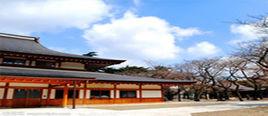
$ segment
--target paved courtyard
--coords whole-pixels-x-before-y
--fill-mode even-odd
[[[255,107],[262,106],[268,106],[268,101],[247,101],[243,102],[198,102],[200,103],[192,102],[169,102],[163,103],[141,104],[135,104],[101,105],[88,106],[80,107],[76,109],[64,108],[31,108],[9,109],[0,109],[0,116],[189,116],[193,113],[204,112],[215,111],[230,110]]]

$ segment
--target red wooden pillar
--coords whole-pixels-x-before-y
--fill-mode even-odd
[[[32,64],[32,60],[30,60],[28,66],[30,66],[31,68]]]
[[[72,102],[73,100],[72,105],[72,109],[75,109],[76,107],[76,83],[77,82],[73,81],[73,91]]]
[[[180,92],[181,92],[179,83],[177,86],[178,86],[178,91],[177,89],[178,93],[178,101],[181,101],[181,97]]]
[[[115,82],[113,90],[114,94],[113,98],[115,99],[113,99],[114,103],[116,102],[117,90],[116,91],[117,87],[117,84]]]
[[[139,97],[141,103],[142,101],[142,83],[140,83],[139,86]]]
[[[163,96],[164,92],[163,94],[164,87],[163,89],[163,84],[159,85],[161,86],[161,97],[164,102],[164,94]]]
[[[61,68],[61,62],[58,63],[58,68]]]
[[[85,82],[84,85],[84,89],[83,100],[83,104],[86,104],[86,96],[87,92],[86,94],[87,88],[87,82]]]
[[[48,87],[47,97],[46,102],[46,106],[50,105],[49,104],[49,102],[51,91],[51,84],[49,84]]]
[[[68,86],[66,84],[64,87],[63,97],[63,101],[62,105],[63,107],[67,107],[68,99]]]
[[[5,106],[7,101],[7,97],[9,85],[9,83],[6,83],[4,90],[2,104],[2,106]]]

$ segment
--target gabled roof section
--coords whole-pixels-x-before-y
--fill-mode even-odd
[[[123,62],[126,60],[121,60],[109,59],[93,57],[78,55],[60,52],[49,49],[45,47],[41,44],[39,42],[39,38],[37,37],[26,36],[10,34],[0,33],[0,52],[11,52],[22,53],[40,55],[45,55],[59,57],[73,58],[93,60],[105,60],[115,62],[115,64],[118,64]]]

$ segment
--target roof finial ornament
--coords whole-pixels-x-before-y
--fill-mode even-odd
[[[35,37],[34,41],[38,43],[39,43],[40,37]]]

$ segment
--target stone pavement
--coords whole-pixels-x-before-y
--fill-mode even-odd
[[[235,109],[248,108],[260,106],[268,106],[268,101],[247,101],[243,102],[227,102],[223,104],[216,105],[190,106],[177,107],[167,108],[154,108],[150,109],[120,110],[116,110],[98,109],[85,107],[81,107],[76,109],[64,108],[31,108],[9,109],[0,109],[0,116],[191,116],[191,113],[204,112],[212,111],[231,110]],[[126,104],[125,103],[125,107],[131,106],[132,105]],[[180,102],[176,102],[175,104],[181,104]],[[134,104],[138,106],[143,104]],[[117,107],[117,105],[112,106]],[[118,106],[122,106],[123,105],[118,105]],[[171,103],[169,104],[173,104],[175,103]],[[157,104],[160,105],[162,104]]]

